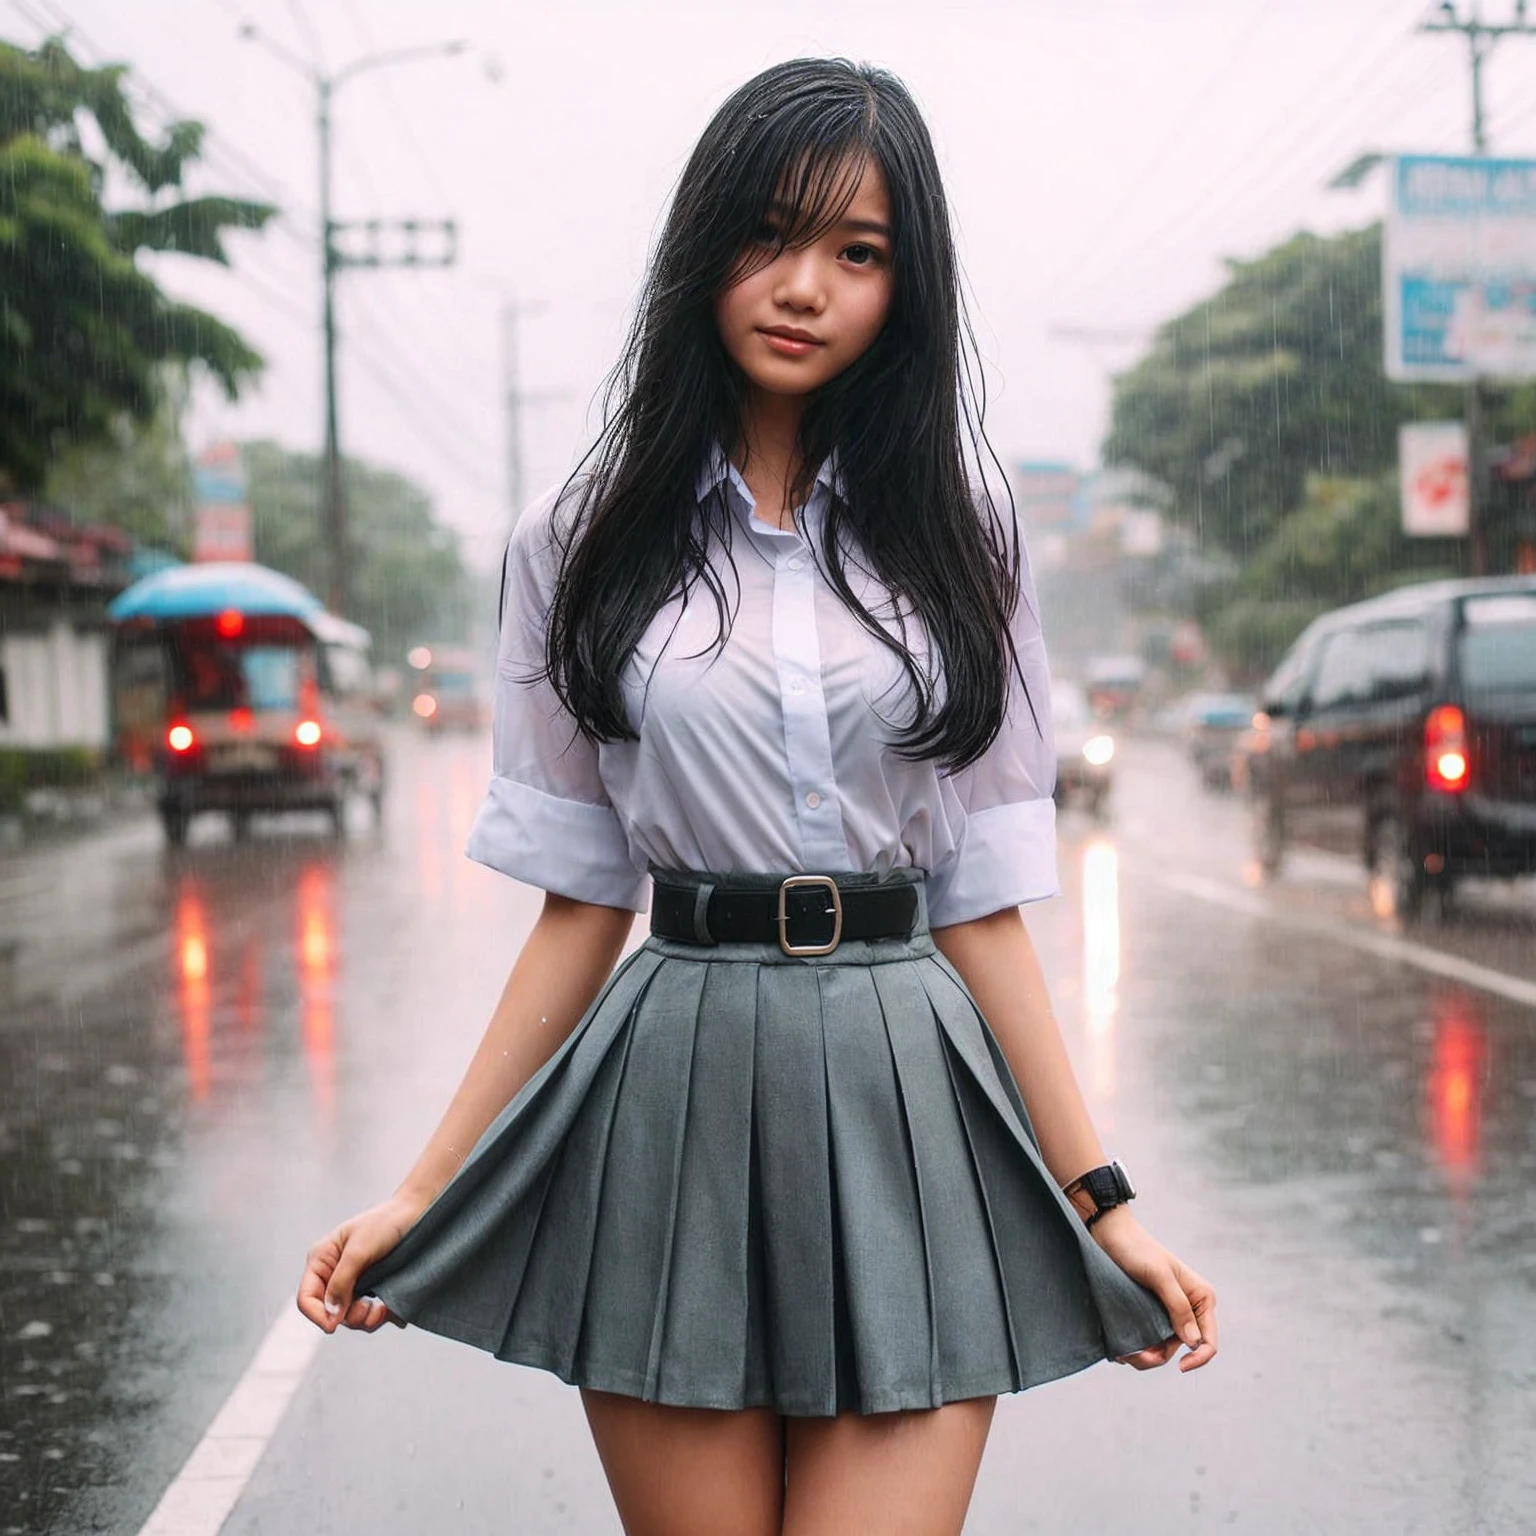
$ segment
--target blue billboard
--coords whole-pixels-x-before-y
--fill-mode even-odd
[[[1536,376],[1536,161],[1493,158],[1403,155],[1392,160],[1391,199],[1383,243],[1386,373],[1400,381],[1467,382],[1477,378],[1528,379]]]

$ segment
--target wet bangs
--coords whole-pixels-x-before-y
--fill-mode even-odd
[[[775,186],[774,193],[757,218],[777,219],[783,245],[797,248],[815,243],[842,221],[855,196],[866,168],[874,158],[869,146],[854,144],[843,150],[827,152],[815,160],[803,156],[789,166]]]
[[[767,222],[774,225],[782,246],[799,247],[816,242],[841,221],[851,204],[867,165],[880,163],[876,148],[877,98],[851,70],[845,89],[829,91],[825,71],[809,71],[801,88],[779,79],[770,99],[740,102],[733,135],[714,189],[719,201],[719,227],[736,259]]]

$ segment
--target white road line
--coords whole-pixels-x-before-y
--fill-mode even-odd
[[[256,1355],[140,1531],[139,1536],[216,1536],[233,1510],[275,1432],[325,1335],[290,1306],[274,1321]]]
[[[1413,941],[1365,930],[1343,922],[1329,922],[1290,914],[1263,897],[1242,888],[1196,875],[1170,874],[1157,877],[1165,887],[1230,910],[1265,919],[1285,928],[1331,939],[1383,959],[1399,961],[1426,972],[1466,984],[1536,1009],[1536,983],[1471,961],[1467,961]]]

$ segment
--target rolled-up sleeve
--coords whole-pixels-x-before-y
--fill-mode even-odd
[[[1054,788],[1057,761],[1051,719],[1049,675],[1037,599],[1026,552],[1020,549],[1020,588],[1010,629],[1020,668],[1011,680],[1006,718],[998,736],[981,759],[947,779],[962,816],[952,853],[930,873],[928,908],[933,926],[956,924],[1057,894]]]
[[[546,622],[560,565],[554,525],[557,490],[531,506],[518,522],[507,551],[493,712],[493,777],[469,836],[467,856],[527,884],[581,901],[639,911],[645,907],[646,878],[633,864],[626,829],[603,788],[596,744],[581,735],[542,672],[544,666]]]

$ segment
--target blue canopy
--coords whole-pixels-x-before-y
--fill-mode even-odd
[[[207,562],[176,566],[145,577],[121,593],[108,607],[109,617],[117,623],[135,619],[165,621],[215,615],[231,608],[248,615],[283,614],[305,619],[324,611],[322,602],[301,584],[280,572],[249,562]]]

